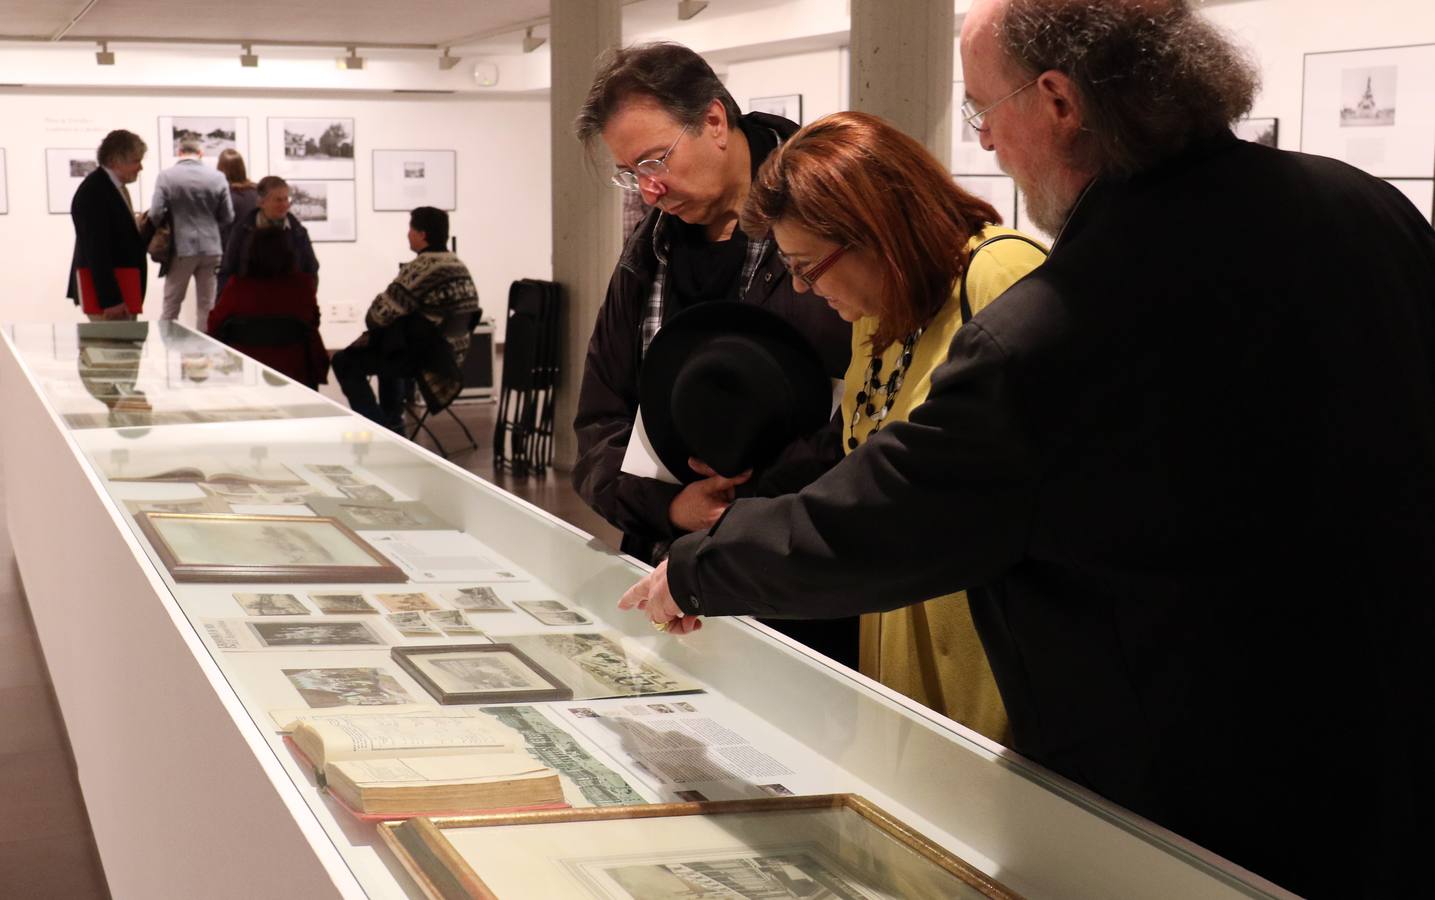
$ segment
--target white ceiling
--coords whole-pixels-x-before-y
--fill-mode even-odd
[[[427,46],[446,45],[467,37],[517,28],[548,15],[549,0],[281,0],[45,0],[0,0],[0,39],[52,39],[63,33],[65,40],[152,39],[159,41],[230,42],[250,41],[263,44],[352,44],[371,47],[404,45]]]

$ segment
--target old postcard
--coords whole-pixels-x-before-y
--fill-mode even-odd
[[[413,704],[414,700],[393,675],[381,668],[369,667],[329,668],[283,669],[283,673],[311,708],[326,708],[348,706],[392,706]]]
[[[392,612],[422,611],[435,610],[441,608],[427,594],[420,592],[410,592],[406,593],[380,593],[375,596],[380,603]]]
[[[377,610],[366,600],[362,594],[354,593],[310,593],[309,597],[318,607],[322,613],[332,615],[363,614],[377,614]]]
[[[493,588],[485,586],[472,586],[460,588],[456,591],[444,594],[445,598],[456,607],[472,612],[510,612],[511,610],[499,597]]]
[[[309,611],[294,595],[285,593],[234,593],[234,598],[248,616],[274,616],[307,615]]]
[[[593,625],[592,619],[556,600],[539,600],[523,601],[515,601],[516,606],[536,619],[543,624],[553,626]]]

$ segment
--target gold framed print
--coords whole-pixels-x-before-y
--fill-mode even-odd
[[[596,808],[385,822],[379,833],[432,900],[458,900],[521,897],[657,900],[698,897],[753,898],[830,898],[834,900],[892,900],[911,897],[1016,899],[1016,894],[855,794]]]
[[[536,702],[571,700],[573,691],[516,647],[509,644],[481,644],[393,647],[391,657],[411,675],[441,704]]]
[[[174,513],[143,511],[136,514],[136,521],[176,582],[194,582],[387,583],[408,581],[403,571],[341,523],[330,517]]]

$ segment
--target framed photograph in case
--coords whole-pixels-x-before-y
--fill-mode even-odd
[[[379,833],[428,896],[437,900],[521,896],[631,900],[707,896],[868,898],[876,897],[1011,898],[1018,896],[978,870],[855,794],[839,794],[750,800],[642,805],[384,822]]]
[[[176,582],[283,582],[302,583],[407,582],[404,572],[341,523],[329,517],[143,512],[134,517]]]
[[[391,657],[441,704],[499,703],[561,701],[571,699],[574,692],[516,647],[509,644],[470,644],[464,645],[393,647]]]

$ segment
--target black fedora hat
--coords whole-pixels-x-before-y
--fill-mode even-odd
[[[697,305],[671,318],[652,340],[640,371],[639,398],[643,424],[655,453],[672,474],[685,483],[702,478],[687,465],[690,456],[701,460],[726,477],[769,463],[790,441],[824,426],[831,415],[832,389],[820,357],[808,340],[787,321],[760,307],[738,302],[710,302]]]

